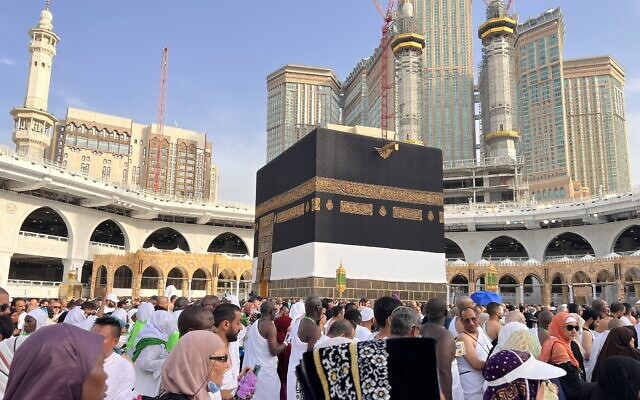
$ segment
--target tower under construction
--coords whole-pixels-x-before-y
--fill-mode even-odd
[[[423,103],[422,102],[422,52],[425,45],[425,36],[416,33],[413,5],[411,0],[401,0],[398,9],[397,33],[392,40],[391,45],[396,61],[397,88],[396,95],[397,101],[396,111],[397,139],[406,142],[423,144],[423,132],[421,132]]]
[[[481,111],[483,138],[483,157],[507,158],[512,159],[516,158],[516,146],[521,134],[517,131],[516,108],[516,89],[514,55],[514,36],[517,24],[516,20],[508,15],[508,9],[502,0],[491,0],[488,5],[486,14],[487,20],[478,28],[478,33],[483,45],[483,56],[479,79],[481,102]]]

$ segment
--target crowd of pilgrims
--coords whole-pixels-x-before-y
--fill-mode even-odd
[[[242,399],[434,399],[457,400],[540,399],[640,399],[640,352],[638,344],[640,301],[634,305],[616,302],[609,305],[599,298],[587,307],[576,304],[546,307],[490,303],[481,307],[465,296],[458,297],[452,306],[440,298],[431,298],[427,303],[403,302],[395,295],[356,302],[309,297],[305,299],[265,299],[253,297],[241,304],[235,296],[209,296],[193,301],[184,297],[153,296],[145,301],[119,299],[113,294],[91,300],[39,299],[13,299],[0,287],[0,397],[8,400],[49,399],[169,400]]]

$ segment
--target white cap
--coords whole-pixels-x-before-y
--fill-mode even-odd
[[[106,300],[111,301],[115,303],[119,302],[118,301],[118,297],[113,293],[112,293],[107,296]]]
[[[374,314],[373,310],[369,307],[362,307],[362,309],[360,311],[363,323],[364,322],[369,321],[373,319],[374,318]]]

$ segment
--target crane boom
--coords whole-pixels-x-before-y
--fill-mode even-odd
[[[163,132],[164,128],[165,107],[168,70],[168,49],[166,46],[163,50],[160,80],[160,89],[157,113],[156,151],[154,175],[154,193],[158,193],[161,167],[161,160],[162,152],[161,152]]]
[[[379,0],[372,0],[378,12],[383,19],[383,23],[381,31],[381,39],[380,43],[381,51],[380,55],[381,59],[381,80],[380,84],[381,110],[381,134],[383,139],[387,139],[388,125],[388,119],[394,116],[394,113],[388,113],[388,89],[393,88],[393,83],[388,82],[388,51],[390,36],[390,29],[393,19],[393,8],[396,0],[388,0],[386,11],[383,8]]]

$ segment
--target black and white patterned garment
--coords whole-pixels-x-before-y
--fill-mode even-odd
[[[378,400],[419,398],[424,399],[439,399],[439,394],[435,356],[435,346],[433,340],[420,338],[400,338],[396,339],[366,341],[337,345],[305,353],[296,373],[301,387],[301,398],[305,400]]]

